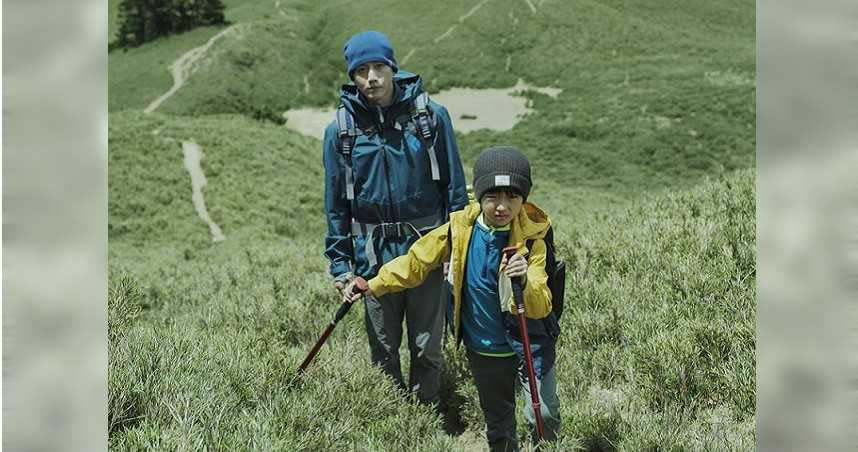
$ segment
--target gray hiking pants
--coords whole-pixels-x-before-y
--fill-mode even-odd
[[[383,296],[379,298],[369,297],[365,298],[365,324],[368,335],[372,362],[393,378],[403,390],[414,392],[421,403],[437,405],[439,401],[440,373],[442,362],[441,346],[443,330],[443,311],[441,292],[443,278],[442,269],[439,268],[428,275],[423,284],[415,288]],[[410,364],[409,387],[404,382],[400,364],[399,349],[402,337],[402,329],[403,317],[407,326],[408,346],[410,353]]]

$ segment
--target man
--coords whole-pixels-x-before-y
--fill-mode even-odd
[[[398,69],[391,43],[382,33],[367,31],[352,36],[344,46],[347,73],[352,82],[343,86],[336,120],[326,128],[323,150],[326,176],[325,205],[328,228],[325,251],[336,288],[340,290],[355,276],[373,278],[381,265],[405,253],[421,235],[445,223],[451,212],[464,208],[468,202],[464,175],[449,114],[443,106],[428,100],[419,76]],[[418,287],[384,297],[383,301],[370,297],[365,304],[365,321],[372,361],[395,380],[401,388],[414,392],[421,403],[438,405],[439,397],[443,311],[440,302],[443,280],[442,270],[436,270]],[[410,360],[409,387],[404,384],[398,351],[402,337],[403,317],[407,325]]]

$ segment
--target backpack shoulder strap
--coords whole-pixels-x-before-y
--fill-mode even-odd
[[[429,104],[429,98],[428,93],[424,91],[414,98],[414,116],[422,137],[427,140],[431,138],[435,128],[435,119],[428,106]]]
[[[550,225],[543,239],[546,247],[546,270],[549,274],[557,264],[556,259],[553,238],[553,227]],[[530,252],[536,239],[527,239],[525,245]]]
[[[548,243],[552,240],[552,229],[550,225],[549,227],[542,239],[546,244],[546,247],[548,247]],[[536,239],[532,238],[531,239],[527,239],[525,242],[526,248],[527,246],[528,251],[531,251],[532,247],[536,240]]]
[[[342,103],[338,108],[336,113],[336,117],[338,129],[338,144],[340,152],[343,156],[345,164],[346,197],[350,201],[354,201],[354,177],[351,159],[351,153],[354,145],[355,137],[361,133],[356,127],[353,115]]]
[[[356,127],[354,118],[351,112],[342,104],[338,108],[336,114],[336,118],[338,129],[338,138],[337,143],[344,162],[344,169],[346,197],[350,204],[352,219],[352,223],[354,223],[354,212],[358,212],[355,199],[354,179],[355,180],[352,162],[352,152],[356,136],[360,135],[362,132]]]
[[[440,181],[440,171],[436,152],[434,146],[434,138],[433,133],[436,125],[434,119],[430,113],[428,105],[429,103],[428,93],[424,91],[417,96],[414,100],[414,113],[412,117],[416,125],[422,140],[427,143],[431,166],[431,172],[433,181]]]

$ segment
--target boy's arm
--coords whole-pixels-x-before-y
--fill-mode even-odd
[[[341,161],[342,157],[337,147],[337,127],[335,121],[326,130],[323,145],[323,161],[325,172],[325,211],[327,223],[327,233],[325,239],[325,254],[330,262],[330,273],[336,280],[345,276],[350,272],[350,265],[353,258],[352,242],[350,233],[351,221],[351,206],[345,195],[344,165]]]
[[[535,240],[529,253],[526,281],[523,292],[525,303],[526,316],[530,318],[537,319],[543,318],[548,316],[552,309],[551,293],[547,283],[548,278],[545,270],[547,249],[544,240]]]
[[[450,212],[461,210],[468,205],[468,201],[465,176],[451,119],[446,108],[438,104],[436,111],[436,150],[443,151],[442,155],[446,157],[447,182],[446,189],[447,205]]]
[[[376,297],[418,286],[424,281],[429,272],[437,268],[444,262],[448,260],[451,252],[448,237],[450,226],[448,222],[425,235],[412,245],[407,254],[398,257],[384,265],[379,270],[377,276],[368,281],[370,293]]]

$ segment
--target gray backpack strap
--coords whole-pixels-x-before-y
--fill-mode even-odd
[[[440,171],[437,156],[434,147],[434,137],[431,135],[434,128],[433,118],[430,117],[428,106],[428,94],[423,92],[415,98],[414,103],[415,111],[413,118],[422,139],[427,145],[430,159],[432,179],[434,181],[440,181]]]
[[[354,177],[351,156],[356,136],[361,133],[355,126],[354,118],[344,105],[340,105],[337,110],[337,118],[339,145],[340,151],[344,158],[345,166],[346,198],[350,201],[354,201]]]

